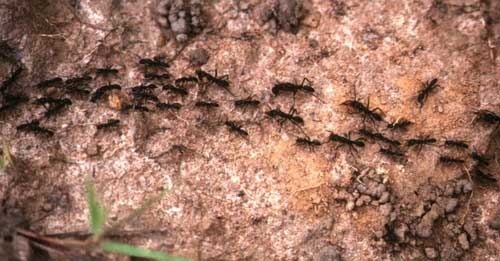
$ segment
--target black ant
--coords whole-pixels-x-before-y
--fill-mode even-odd
[[[141,85],[135,86],[131,88],[132,93],[143,93],[150,92],[159,87],[154,84],[150,84],[148,85]]]
[[[298,84],[289,82],[279,82],[273,86],[272,91],[272,93],[276,96],[277,96],[281,93],[288,92],[293,93],[294,97],[295,96],[297,92],[301,91],[305,93],[314,93],[315,89],[310,85],[305,85],[306,80],[309,84],[312,84],[310,80],[306,78],[303,78],[302,84]]]
[[[145,73],[144,76],[145,79],[150,81],[157,80],[159,81],[166,80],[170,79],[170,75],[168,74],[163,74],[149,73]]]
[[[365,145],[364,140],[363,138],[359,138],[355,140],[351,140],[351,134],[349,131],[346,136],[342,136],[331,132],[329,136],[329,141],[334,142],[341,143],[334,149],[336,150],[341,147],[345,145],[347,145],[352,155],[352,151],[358,152],[356,146],[359,147],[364,147]]]
[[[167,84],[167,85],[162,86],[162,90],[167,91],[169,91],[176,94],[183,96],[187,96],[189,94],[187,90],[186,89],[181,87],[177,87],[171,84]]]
[[[54,86],[58,87],[62,85],[63,83],[63,79],[59,77],[55,77],[55,78],[48,79],[41,82],[36,85],[36,87],[40,89],[49,87],[50,86]]]
[[[41,127],[39,121],[37,120],[31,120],[33,121],[23,124],[22,124],[16,127],[16,130],[19,131],[28,132],[32,132],[36,134],[44,135],[45,136],[50,137],[54,135],[54,132],[48,129]]]
[[[83,76],[75,77],[67,79],[65,82],[66,85],[80,85],[85,84],[91,81],[93,77],[86,75]]]
[[[456,158],[448,156],[440,156],[439,159],[440,162],[447,164],[458,164],[456,163],[462,164],[466,161],[465,160],[458,158]]]
[[[430,138],[426,137],[428,138],[421,138],[411,139],[407,140],[407,144],[405,144],[409,147],[413,147],[413,146],[417,147],[419,153],[423,146],[424,145],[428,145],[436,143],[438,141],[434,138]]]
[[[118,127],[120,123],[120,120],[116,119],[108,119],[107,122],[98,124],[97,123],[96,127],[98,130],[102,129],[106,129],[114,127]]]
[[[480,165],[488,166],[489,164],[489,159],[482,155],[476,151],[473,151],[471,154],[472,159],[478,163]]]
[[[72,101],[69,99],[66,98],[62,99],[56,99],[49,103],[49,107],[48,108],[44,106],[46,109],[44,116],[47,117],[47,118],[56,114],[63,110],[66,107],[72,105]]]
[[[310,139],[312,138],[305,136],[307,137],[301,137],[296,139],[296,144],[299,146],[307,147],[311,150],[314,150],[316,146],[317,147],[321,146],[323,144],[318,140],[314,139]]]
[[[182,77],[175,80],[175,84],[178,85],[183,85],[191,82],[192,83],[198,83],[198,78],[197,78],[193,76],[184,76],[186,77]]]
[[[479,110],[473,113],[477,115],[476,116],[474,120],[480,121],[489,124],[500,123],[500,116],[493,112],[488,110]]]
[[[260,101],[250,98],[252,97],[248,97],[244,99],[236,100],[234,101],[234,105],[236,108],[240,108],[257,107],[260,103]]]
[[[378,108],[372,109],[369,108],[370,104],[370,101],[368,97],[368,102],[366,106],[358,100],[356,98],[353,100],[348,100],[340,104],[346,106],[347,106],[353,109],[358,113],[363,114],[363,123],[367,117],[375,124],[375,121],[382,121],[383,119],[381,115],[376,112],[377,110],[382,111]]]
[[[384,136],[381,133],[377,132],[375,133],[370,131],[365,128],[364,128],[360,130],[359,129],[359,133],[365,136],[374,140],[377,140],[385,142],[395,146],[400,146],[401,144],[399,141],[395,140],[393,140]]]
[[[165,58],[160,56],[156,56],[152,58],[154,59],[147,58],[143,58],[139,60],[139,64],[144,65],[148,67],[152,67],[167,68],[171,66],[166,62],[165,61],[164,62]]]
[[[157,103],[156,106],[158,109],[163,110],[180,110],[182,106],[181,104],[177,103]]]
[[[135,101],[139,102],[144,101],[151,101],[156,103],[160,102],[158,97],[155,95],[151,93],[147,92],[132,92],[133,97]]]
[[[122,109],[123,112],[130,111],[130,110],[135,111],[148,112],[150,111],[147,107],[135,104],[126,104]]]
[[[445,146],[457,148],[462,149],[468,149],[469,147],[469,145],[463,141],[459,140],[445,140],[444,143]]]
[[[397,129],[406,130],[407,127],[412,124],[412,122],[403,118],[404,119],[399,119],[394,122],[391,123],[387,125],[387,128],[392,129]]]
[[[406,155],[402,152],[398,150],[393,150],[389,148],[385,148],[381,147],[379,151],[381,154],[394,158],[404,158],[405,156]]]
[[[0,92],[3,92],[15,82],[17,81],[21,74],[24,69],[22,66],[18,66],[18,68],[13,72],[11,74],[5,81],[4,80],[0,86]]]
[[[284,112],[279,109],[274,109],[265,112],[266,115],[277,120],[280,124],[281,125],[288,121],[296,125],[303,125],[304,121],[302,117],[298,116],[296,116],[297,110],[292,107],[289,113]]]
[[[90,99],[90,101],[95,103],[96,102],[100,99],[108,92],[114,90],[121,90],[121,86],[117,84],[109,84],[111,85],[106,85],[99,88],[93,93]]]
[[[224,123],[228,128],[231,131],[236,133],[241,136],[246,137],[250,134],[240,126],[242,125],[238,125],[236,122],[232,121],[225,121],[225,123]]]
[[[217,71],[215,71],[215,75],[211,75],[211,74],[200,69],[198,69],[197,71],[196,69],[196,74],[199,80],[199,81],[203,82],[205,80],[214,84],[222,88],[231,94],[232,94],[230,90],[229,89],[230,83],[228,80],[228,75],[219,76],[217,75]]]
[[[492,183],[497,182],[497,178],[493,175],[494,174],[483,172],[477,165],[473,167],[473,172],[472,170],[473,177],[481,181],[491,182]]]
[[[292,93],[294,101],[295,101],[295,97],[298,92],[301,91],[310,94],[318,99],[323,102],[320,98],[315,95],[315,89],[311,86],[312,82],[308,79],[307,78],[303,78],[302,83],[300,84],[288,82],[279,82],[273,86],[272,91],[272,93],[276,96],[277,96],[281,93],[286,93],[284,92]],[[308,84],[305,84],[306,80]]]
[[[28,102],[29,100],[29,98],[23,94],[10,94],[6,93],[3,95],[3,99],[4,101],[1,107],[0,108],[0,112],[2,112],[13,108],[22,103]]]
[[[104,68],[96,68],[95,72],[96,74],[96,76],[108,77],[111,76],[117,76],[119,72],[119,70],[111,67],[106,67]]]
[[[207,109],[219,107],[219,104],[217,102],[207,101],[199,101],[195,103],[195,106],[198,107],[207,108]]]
[[[424,103],[428,96],[433,90],[439,86],[441,85],[437,84],[438,80],[439,79],[435,78],[422,84],[422,86],[421,90],[419,90],[417,97],[417,101],[420,105],[420,108],[422,108],[424,104]]]
[[[66,93],[71,93],[83,95],[87,96],[88,95],[92,92],[91,91],[85,88],[81,88],[75,85],[69,85],[65,86]]]

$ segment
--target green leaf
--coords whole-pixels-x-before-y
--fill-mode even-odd
[[[91,230],[95,238],[99,238],[104,231],[104,227],[106,220],[106,211],[104,207],[101,202],[97,199],[97,196],[93,182],[91,178],[87,178],[86,185],[87,203],[89,207],[90,217]]]
[[[150,250],[145,248],[137,247],[130,245],[122,243],[114,242],[107,241],[102,243],[102,249],[107,251],[136,257],[147,258],[155,260],[164,261],[187,261],[188,259],[170,256],[162,252]]]

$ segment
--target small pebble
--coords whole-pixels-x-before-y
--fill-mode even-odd
[[[467,238],[467,234],[465,233],[463,233],[458,236],[458,241],[462,249],[467,250],[470,248],[469,242]]]
[[[434,248],[430,247],[427,247],[424,249],[426,257],[430,259],[434,259],[438,257],[438,253],[437,252]]]

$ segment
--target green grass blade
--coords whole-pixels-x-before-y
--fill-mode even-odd
[[[139,257],[162,261],[187,261],[188,259],[170,256],[162,252],[150,250],[145,248],[137,247],[131,245],[115,242],[106,241],[102,243],[102,249],[109,252],[117,253],[135,257]]]
[[[90,218],[91,230],[94,235],[94,237],[99,238],[104,231],[104,227],[106,220],[106,212],[104,207],[101,202],[99,202],[95,188],[93,182],[91,178],[87,178],[86,185],[87,203],[89,207]]]
[[[168,191],[169,190],[165,189],[160,194],[153,197],[147,200],[138,208],[134,210],[128,215],[124,218],[112,225],[112,227],[107,230],[108,231],[106,232],[115,230],[124,225],[130,222],[135,218],[136,218],[142,214],[148,209],[155,203],[162,199]]]

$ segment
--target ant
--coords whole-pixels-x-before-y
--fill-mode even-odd
[[[135,104],[126,104],[122,109],[123,112],[129,111],[130,110],[135,111],[148,112],[150,111],[147,107]]]
[[[412,122],[403,118],[404,119],[399,119],[387,125],[387,128],[395,130],[396,129],[406,130],[407,127],[412,124]]]
[[[497,178],[493,175],[494,174],[483,172],[477,165],[473,167],[473,171],[472,172],[474,177],[481,181],[492,182],[492,183],[497,182]]]
[[[156,56],[152,58],[154,59],[146,58],[142,58],[139,60],[139,64],[144,65],[147,67],[148,67],[167,68],[171,66],[166,62],[165,61],[164,62],[165,58],[160,56]]]
[[[264,113],[271,118],[277,119],[281,126],[282,125],[287,121],[291,121],[290,122],[296,125],[303,125],[304,121],[302,117],[298,116],[296,116],[297,110],[292,107],[289,113],[284,112],[279,109],[273,109]]]
[[[250,98],[252,97],[248,97],[244,99],[236,100],[234,101],[234,105],[236,108],[240,108],[257,107],[260,103],[260,101]]]
[[[232,94],[229,89],[230,83],[228,79],[228,75],[224,75],[219,77],[217,74],[217,70],[215,71],[215,75],[211,75],[211,74],[200,69],[198,69],[197,71],[196,69],[196,74],[199,80],[199,81],[203,82],[205,80],[214,84],[222,88],[231,94]]]
[[[56,86],[58,87],[62,85],[63,83],[63,79],[59,77],[55,77],[55,78],[48,79],[41,82],[36,85],[36,87],[40,89],[45,88],[51,86]]]
[[[482,155],[476,151],[473,151],[471,154],[472,159],[478,163],[479,165],[483,165],[488,166],[489,164],[489,159]]]
[[[302,84],[298,84],[289,82],[279,82],[273,86],[272,91],[272,93],[276,96],[277,96],[281,93],[286,92],[291,92],[295,96],[297,92],[302,91],[306,93],[314,93],[315,89],[310,85],[305,85],[306,80],[309,84],[312,84],[310,80],[306,78],[303,78]]]
[[[27,132],[31,132],[49,137],[53,136],[54,134],[54,132],[48,129],[41,127],[39,121],[37,120],[31,120],[33,121],[23,124],[22,124],[16,127],[16,130],[19,131]]]
[[[320,98],[315,95],[315,89],[311,86],[312,82],[308,79],[304,77],[301,83],[301,84],[294,83],[288,82],[279,82],[273,86],[272,91],[272,93],[276,96],[277,96],[281,93],[289,92],[293,94],[293,98],[295,102],[295,97],[298,92],[301,91],[310,94],[318,99],[323,102]],[[308,84],[305,84],[306,80]]]
[[[363,138],[359,138],[355,140],[351,140],[351,132],[348,132],[347,135],[343,136],[330,132],[329,139],[331,142],[335,142],[340,143],[335,149],[336,150],[341,147],[345,145],[347,145],[352,155],[353,155],[352,151],[358,152],[356,146],[359,147],[364,147],[365,145],[364,140]]]
[[[194,83],[198,83],[198,78],[197,78],[193,76],[184,76],[186,77],[182,77],[175,80],[175,84],[178,85],[182,85],[186,84],[190,82]]]
[[[81,76],[67,79],[65,82],[66,85],[79,85],[87,83],[91,81],[92,79],[92,77],[87,75],[83,75],[85,76]]]
[[[44,104],[44,106],[46,109],[44,116],[48,118],[60,112],[66,107],[71,105],[72,103],[73,102],[69,99],[65,98],[63,99],[55,99],[51,102],[48,103],[49,105],[48,109]]]
[[[24,69],[22,66],[18,66],[18,67],[5,81],[4,80],[0,86],[0,92],[2,92],[2,93],[15,82],[17,81],[21,74]]]
[[[103,129],[108,129],[114,127],[118,127],[120,123],[120,120],[116,119],[108,119],[107,122],[98,124],[97,123],[96,127],[98,130]]]
[[[422,149],[423,145],[429,145],[434,143],[438,141],[434,138],[431,138],[427,137],[425,138],[421,138],[411,139],[407,140],[407,146],[410,147],[414,146],[418,148],[418,153]]]
[[[111,85],[106,85],[99,88],[93,93],[90,99],[90,101],[95,103],[96,102],[100,99],[108,92],[114,90],[121,90],[122,87],[120,85],[116,84],[109,84]]]
[[[445,146],[452,147],[460,149],[468,149],[469,147],[469,145],[463,141],[459,140],[445,140],[444,143]]]
[[[359,130],[359,133],[365,136],[374,140],[377,140],[385,142],[395,146],[400,146],[401,144],[399,141],[390,139],[386,137],[382,134],[378,132],[375,133],[370,131],[365,128]]]
[[[500,116],[493,112],[488,110],[479,110],[473,113],[477,115],[476,116],[474,120],[480,121],[489,124],[500,123]]]
[[[3,98],[4,102],[0,108],[0,112],[2,112],[13,108],[22,103],[28,102],[29,100],[29,98],[23,94],[15,94],[17,95],[5,93],[3,96]]]
[[[217,102],[207,101],[199,101],[195,103],[196,108],[197,107],[201,107],[209,109],[212,108],[219,107],[219,104]]]
[[[382,110],[378,108],[372,109],[369,108],[370,104],[370,99],[368,98],[367,106],[362,103],[355,97],[354,100],[348,100],[340,104],[346,106],[347,106],[353,109],[358,113],[363,114],[363,123],[367,117],[368,118],[375,124],[375,121],[382,121],[383,119],[381,115],[376,112],[377,110],[381,111]]]
[[[322,144],[319,140],[313,139],[309,138],[311,137],[305,136],[307,137],[301,137],[296,139],[296,145],[306,147],[308,147],[311,151],[315,149],[315,147],[318,147],[322,145]]]
[[[428,96],[433,90],[439,86],[441,85],[437,84],[438,80],[439,79],[435,78],[422,84],[422,88],[418,91],[417,100],[418,104],[419,103],[421,109],[423,107],[424,103]]]
[[[96,68],[96,72],[95,70],[96,76],[108,77],[111,76],[117,76],[119,72],[119,70],[117,69],[115,69],[110,66],[111,67],[100,68]]]
[[[169,91],[176,94],[183,96],[187,96],[189,94],[187,90],[186,89],[181,87],[177,87],[171,84],[167,84],[167,85],[162,86],[162,90],[167,91]]]
[[[161,103],[161,102],[156,104],[156,107],[161,110],[180,110],[182,106],[181,104],[177,103]]]
[[[241,136],[245,137],[249,136],[249,133],[243,129],[242,128],[240,124],[239,126],[236,122],[232,121],[225,121],[225,123],[224,123],[228,128],[231,131],[236,133]]]
[[[150,92],[157,88],[158,87],[154,84],[151,84],[147,85],[139,85],[131,88],[133,94],[134,93],[143,93]]]
[[[160,102],[157,96],[151,93],[147,92],[132,92],[132,93],[134,100],[139,102],[142,101],[148,101],[148,100],[156,103]]]
[[[440,162],[447,164],[457,164],[455,163],[461,164],[465,163],[465,160],[458,158],[456,158],[448,156],[440,156],[439,159]]]
[[[381,154],[394,158],[404,158],[405,156],[406,155],[402,152],[398,150],[393,150],[389,148],[385,148],[381,147],[379,151]]]
[[[170,75],[166,73],[164,74],[149,73],[145,73],[144,76],[145,79],[150,81],[157,80],[159,81],[166,80],[170,79]]]

